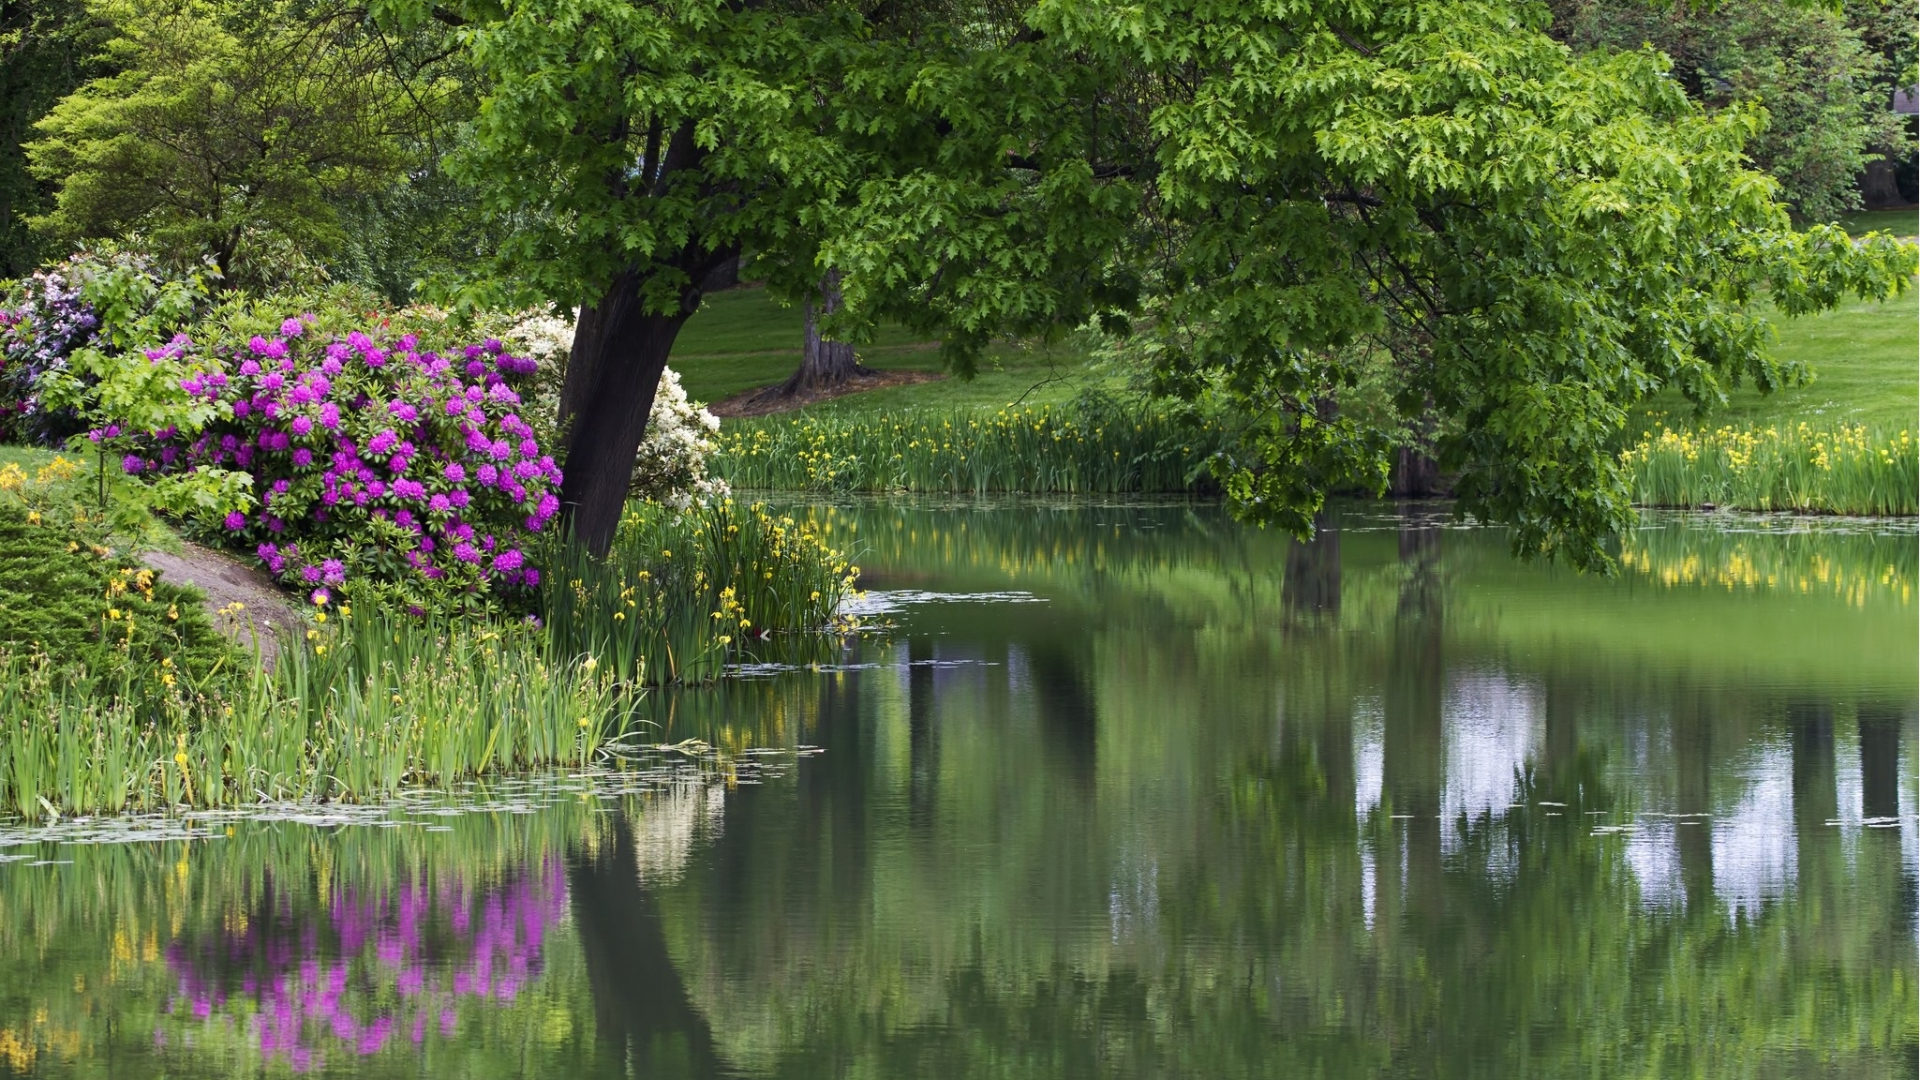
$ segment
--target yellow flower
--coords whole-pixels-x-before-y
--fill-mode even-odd
[[[597,666],[597,659],[592,656],[588,656],[584,661],[582,665],[583,670],[590,673],[596,670]]]

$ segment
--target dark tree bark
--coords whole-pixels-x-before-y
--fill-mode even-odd
[[[645,432],[657,386],[679,329],[698,305],[698,291],[691,289],[678,310],[665,314],[648,314],[638,292],[639,282],[629,274],[621,274],[598,303],[582,310],[562,392],[561,426],[568,431],[565,470],[560,497],[574,537],[597,556],[609,549],[626,500],[638,447]]]
[[[1341,599],[1341,566],[1339,534],[1331,525],[1328,515],[1323,512],[1316,519],[1314,537],[1307,542],[1295,542],[1289,545],[1285,563],[1283,601],[1290,614],[1304,622],[1321,617],[1338,618]]]
[[[1898,798],[1900,731],[1902,715],[1898,707],[1879,702],[1861,704],[1858,709],[1858,721],[1862,775],[1862,810],[1865,817],[1890,818],[1899,815]]]
[[[1884,159],[1868,163],[1860,178],[1859,184],[1864,207],[1870,210],[1903,207],[1908,201],[1899,189],[1893,162]]]
[[[805,305],[805,334],[801,364],[795,374],[778,390],[781,396],[791,396],[837,388],[856,375],[873,374],[871,370],[859,364],[851,343],[827,341],[819,335],[818,318],[838,312],[843,303],[838,271],[828,271],[820,284],[818,305],[811,297]]]
[[[574,537],[596,555],[604,555],[612,542],[629,490],[632,470],[661,377],[679,330],[699,307],[705,290],[731,283],[738,266],[737,250],[706,253],[686,252],[677,262],[695,284],[683,289],[679,306],[666,313],[649,313],[640,296],[641,276],[631,271],[618,276],[597,304],[582,308],[562,390],[559,420],[568,447],[560,498]]]

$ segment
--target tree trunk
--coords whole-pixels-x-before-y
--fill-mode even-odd
[[[1901,207],[1908,202],[1899,190],[1893,163],[1884,157],[1880,160],[1868,163],[1860,178],[1859,183],[1864,207],[1870,210]]]
[[[699,290],[690,288],[680,310],[662,315],[646,313],[635,274],[620,274],[599,303],[582,310],[561,396],[560,426],[566,433],[567,456],[560,498],[575,538],[596,555],[604,555],[611,543],[628,495],[632,469],[645,431],[658,385],[677,334],[699,302]]]
[[[779,393],[784,396],[828,390],[841,386],[856,374],[872,374],[859,364],[851,343],[827,341],[821,338],[818,327],[818,317],[838,312],[842,305],[839,271],[828,271],[819,286],[820,300],[818,305],[810,298],[805,306],[805,333],[802,361],[797,371],[780,389]]]

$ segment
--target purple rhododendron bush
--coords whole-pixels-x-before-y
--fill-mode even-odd
[[[498,340],[435,350],[412,332],[389,336],[379,328],[328,334],[310,314],[285,318],[274,333],[200,344],[184,334],[149,355],[187,368],[179,386],[192,400],[211,406],[211,417],[194,432],[169,427],[130,441],[121,466],[131,475],[214,468],[248,473],[256,505],[227,513],[220,523],[230,545],[249,547],[282,582],[315,590],[372,587],[417,610],[469,602],[539,583],[526,546],[557,516],[560,470],[522,413],[519,385],[536,369],[534,361],[511,355]],[[92,433],[101,440],[125,434],[110,428]]]
[[[72,411],[43,409],[36,388],[41,375],[62,369],[73,352],[94,343],[101,322],[83,293],[86,285],[108,260],[82,253],[17,282],[0,301],[0,442],[22,442],[51,445],[84,428]]]

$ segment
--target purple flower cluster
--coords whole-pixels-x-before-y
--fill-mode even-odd
[[[64,368],[68,355],[93,341],[100,323],[71,273],[59,268],[34,274],[26,280],[12,307],[0,310],[0,441],[20,441],[53,444],[83,427],[74,416],[41,409],[36,383],[47,372]]]
[[[537,585],[539,577],[522,550],[526,533],[545,529],[559,511],[560,470],[516,409],[522,404],[515,383],[533,371],[533,361],[509,355],[497,340],[462,349],[450,357],[424,348],[413,334],[390,340],[357,330],[340,339],[316,332],[312,315],[282,321],[277,334],[204,350],[182,337],[148,355],[184,363],[192,373],[180,383],[187,394],[210,407],[216,419],[191,436],[169,429],[139,440],[121,464],[129,474],[162,473],[212,466],[250,472],[259,506],[254,513],[230,513],[223,523],[228,542],[251,548],[278,578],[307,588],[366,580],[405,586],[409,594],[429,598],[488,587]],[[101,428],[96,439],[119,434]]]
[[[404,884],[380,896],[339,888],[316,910],[269,886],[258,910],[206,941],[171,941],[164,953],[175,984],[164,1018],[154,1032],[155,1045],[162,1048],[218,1017],[238,1023],[265,1058],[283,1060],[297,1073],[323,1069],[330,1050],[368,1057],[406,1040],[416,1054],[430,1036],[453,1038],[465,1010],[512,1003],[543,971],[545,937],[569,910],[564,865],[548,858],[490,889],[474,890],[461,881]]]

